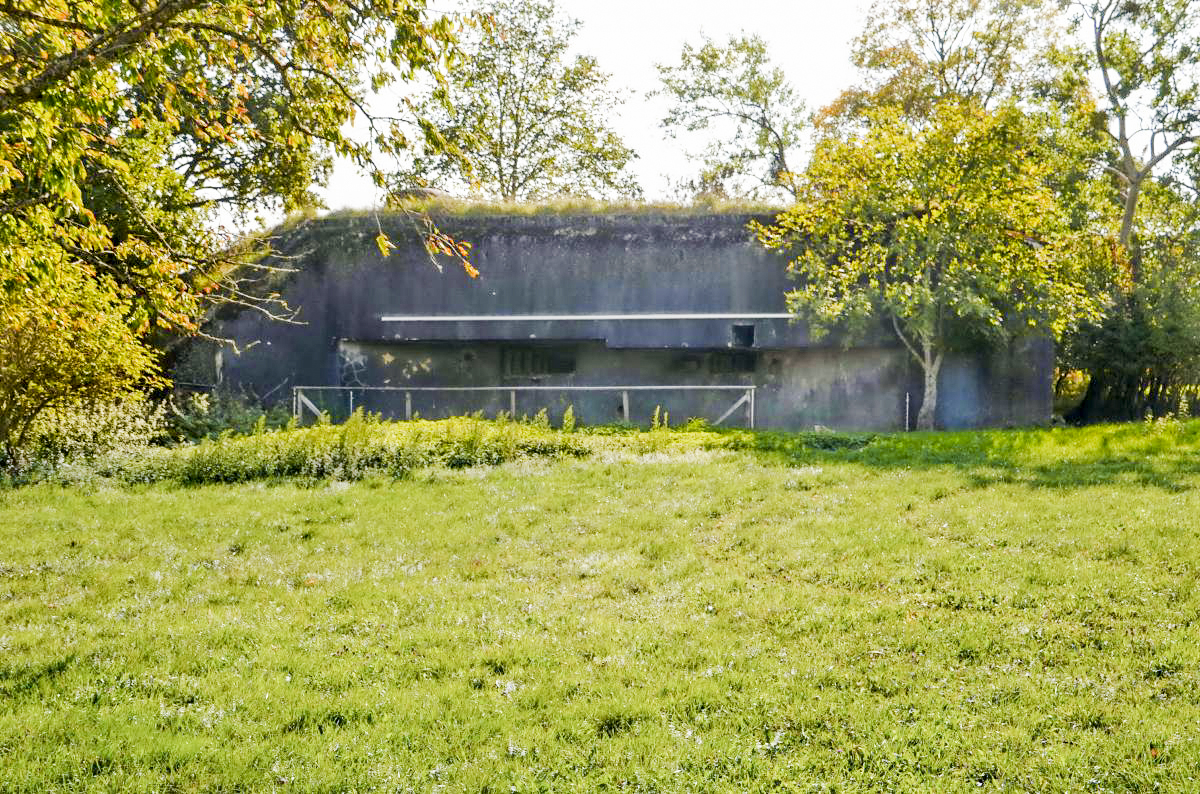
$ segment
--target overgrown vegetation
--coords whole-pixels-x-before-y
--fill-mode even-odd
[[[856,435],[613,429],[566,434],[529,424],[519,433],[587,445],[591,456],[516,460],[497,467],[417,469],[403,479],[368,474],[359,482],[274,481],[224,485],[61,488],[50,484],[0,492],[0,759],[0,786],[9,791],[116,790],[715,791],[1192,790],[1200,773],[1200,653],[1193,635],[1200,608],[1200,542],[1188,519],[1200,509],[1200,424],[1168,421],[1113,427],[977,433]],[[313,428],[207,445],[213,450],[287,435],[315,438],[340,428]],[[463,419],[455,426],[470,434],[489,425]]]
[[[243,397],[224,393],[177,394],[163,400],[150,400],[135,392],[121,400],[84,402],[62,399],[49,403],[31,419],[16,456],[0,457],[0,472],[20,483],[59,478],[71,479],[82,474],[89,476],[111,465],[111,460],[138,460],[150,455],[156,448],[282,429],[289,426],[292,417],[283,405],[264,407]]]
[[[1125,426],[900,434],[820,431],[790,432],[716,428],[699,419],[672,428],[664,413],[648,429],[630,425],[576,426],[572,415],[564,415],[562,427],[553,429],[543,411],[533,418],[488,420],[479,417],[393,422],[357,410],[345,423],[272,428],[263,412],[244,435],[228,430],[195,443],[170,446],[170,434],[177,431],[160,408],[135,406],[120,417],[109,411],[95,413],[87,430],[53,446],[56,453],[20,481],[26,483],[42,479],[64,483],[144,484],[160,482],[188,485],[273,481],[283,479],[354,481],[381,475],[400,479],[427,468],[458,469],[537,459],[555,460],[567,458],[611,460],[658,455],[749,453],[790,466],[819,461],[901,468],[910,465],[953,465],[986,478],[1034,482],[1057,471],[1117,471],[1150,480],[1178,465],[1190,471],[1187,457],[1200,451],[1200,423],[1164,418]],[[111,437],[125,440],[123,444],[87,443],[88,433],[97,434],[104,428],[114,428]],[[72,428],[84,421],[84,416],[66,419]]]
[[[9,467],[9,473],[26,482],[42,479],[69,476],[68,472],[92,471],[110,457],[134,457],[146,454],[152,447],[169,443],[172,425],[167,417],[167,405],[140,399],[130,399],[120,403],[68,404],[41,414],[31,428],[30,436],[20,467]]]
[[[129,335],[124,315],[132,310],[130,304],[93,283],[86,269],[62,268],[21,290],[7,290],[0,270],[0,469],[23,465],[34,443],[39,421],[48,413],[68,411],[83,405],[104,405],[117,401],[134,399],[147,384],[156,382],[156,355]]]
[[[500,421],[467,418],[438,421],[385,422],[359,411],[337,426],[324,422],[312,427],[270,430],[263,413],[247,435],[235,435],[229,429],[216,438],[174,447],[144,447],[135,451],[121,450],[48,475],[61,481],[108,479],[129,483],[171,482],[183,485],[242,482],[288,478],[356,480],[375,473],[400,478],[419,468],[434,466],[453,468],[498,464],[527,457],[582,456],[590,451],[567,433],[551,430],[545,423]]]
[[[180,395],[172,399],[167,410],[168,423],[167,432],[175,442],[196,442],[204,440],[214,440],[223,435],[246,435],[257,431],[282,429],[288,426],[292,416],[285,405],[278,403],[265,408],[251,401],[229,394],[192,393],[187,395]]]
[[[1069,336],[1059,355],[1063,365],[1089,373],[1086,393],[1071,417],[1079,421],[1142,419],[1147,414],[1155,416],[1177,414],[1189,400],[1195,406],[1196,387],[1200,382],[1200,234],[1196,229],[1200,208],[1189,205],[1167,191],[1148,189],[1141,202],[1155,216],[1173,216],[1170,223],[1156,223],[1155,238],[1139,240],[1137,280],[1121,293],[1101,319],[1085,324]]]

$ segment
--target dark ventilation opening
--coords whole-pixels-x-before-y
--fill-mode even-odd
[[[573,351],[564,349],[529,347],[525,348],[509,348],[501,349],[501,368],[503,376],[520,377],[566,374],[574,374],[576,367],[576,359]]]
[[[732,327],[732,342],[734,347],[753,347],[755,338],[755,326],[752,324],[734,324]]]

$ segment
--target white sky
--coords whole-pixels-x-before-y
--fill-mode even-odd
[[[773,61],[782,68],[810,108],[821,108],[854,82],[855,73],[848,59],[850,40],[859,33],[870,0],[615,0],[558,0],[559,9],[583,23],[574,43],[576,51],[596,56],[601,67],[612,75],[612,87],[632,89],[618,117],[608,121],[640,158],[632,165],[648,200],[671,198],[670,184],[695,172],[689,166],[682,147],[701,149],[702,140],[667,139],[658,124],[667,107],[661,99],[646,100],[645,94],[659,86],[655,64],[676,62],[684,42],[698,42],[702,33],[720,42],[737,33],[755,33],[766,39]],[[352,165],[340,162],[322,196],[330,209],[370,207],[381,203],[382,195]]]

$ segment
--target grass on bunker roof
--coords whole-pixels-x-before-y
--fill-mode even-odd
[[[699,791],[1196,790],[1200,767],[1200,589],[1199,425],[1173,425],[880,437],[839,449],[789,449],[787,436],[763,435],[740,450],[661,445],[650,454],[622,454],[617,435],[591,457],[341,482],[67,488],[46,485],[0,492],[0,790]]]

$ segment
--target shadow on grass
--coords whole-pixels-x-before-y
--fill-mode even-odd
[[[52,681],[66,671],[74,661],[74,654],[66,657],[41,664],[37,664],[25,667],[0,667],[0,699],[6,700],[15,699],[35,691],[43,681]]]
[[[1182,492],[1200,486],[1200,421],[1110,425],[1070,428],[872,434],[864,433],[782,433],[762,432],[738,438],[732,446],[798,461],[813,462],[842,462],[889,470],[913,470],[952,469],[967,476],[972,486],[982,488],[1003,483],[1062,489],[1125,484]]]

